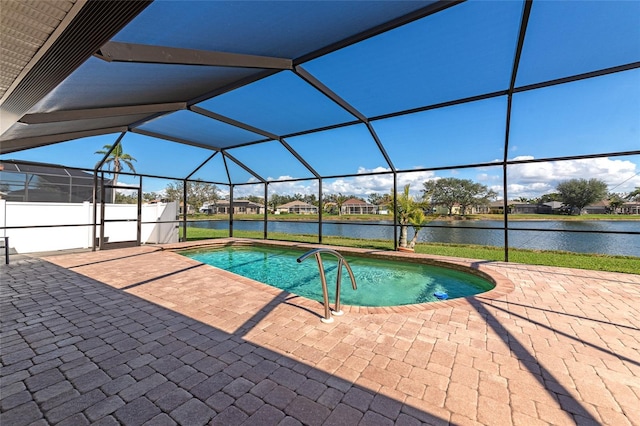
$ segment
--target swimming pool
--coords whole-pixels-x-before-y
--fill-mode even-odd
[[[437,301],[436,293],[445,293],[449,299],[472,296],[492,289],[495,285],[488,280],[470,273],[444,267],[407,262],[376,259],[357,256],[346,256],[356,278],[358,289],[353,291],[347,272],[343,272],[341,283],[341,301],[347,305],[373,307],[396,306]],[[312,261],[299,263],[295,260],[302,255],[303,251],[279,247],[245,246],[210,248],[185,251],[180,253],[193,259],[272,286],[296,295],[322,302],[323,297],[317,262]],[[322,259],[325,270],[331,300],[335,299],[335,286],[338,262],[336,258],[324,255]]]

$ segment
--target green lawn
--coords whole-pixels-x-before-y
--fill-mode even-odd
[[[615,256],[575,253],[559,251],[545,251],[529,250],[510,248],[509,253],[509,261],[514,262],[528,264],[566,267],[615,272],[633,273],[640,274],[640,258],[627,256]],[[464,245],[433,243],[418,243],[415,251],[419,253],[475,259],[504,261],[504,252],[502,248],[475,245]],[[387,250],[393,250],[393,242],[388,240],[369,240],[326,236],[322,238],[324,244],[330,245]],[[223,238],[229,236],[227,230],[216,230],[187,227],[188,240],[198,240],[212,238]],[[312,243],[317,243],[317,235],[311,235],[272,233],[268,233],[269,239],[276,240]],[[264,234],[260,231],[241,231],[235,230],[234,237],[262,239]]]

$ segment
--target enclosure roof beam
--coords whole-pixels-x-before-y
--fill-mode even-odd
[[[279,140],[282,145],[305,167],[318,179],[322,178],[319,173],[296,151],[288,144],[284,138],[280,138]]]
[[[505,138],[503,152],[503,163],[505,168],[508,156],[510,129],[510,124],[512,101],[520,60],[525,38],[528,23],[531,11],[532,0],[526,0],[523,11],[521,21],[518,40],[513,62],[509,88],[507,94],[508,98],[507,107],[507,112],[505,128]],[[506,210],[507,195],[503,196]],[[503,190],[506,194],[506,184]]]
[[[190,105],[194,105],[209,99],[223,94],[248,85],[277,73],[282,70],[266,69],[265,70],[257,72],[239,80],[230,83],[222,87],[218,88],[189,100],[186,104]]]
[[[442,11],[448,8],[464,2],[465,0],[438,0],[424,7],[377,26],[364,31],[300,57],[294,60],[294,65],[298,65],[312,60],[343,48],[357,43],[417,20]]]
[[[522,92],[561,84],[568,83],[591,78],[598,77],[619,72],[627,71],[640,68],[640,61],[639,61],[603,69],[571,76],[528,85],[519,87],[513,89],[514,93]]]
[[[183,144],[215,151],[220,151],[222,150],[218,147],[196,142],[189,140],[172,136],[166,135],[159,133],[141,129],[135,128],[137,129],[131,129],[131,132],[147,136]]]
[[[115,127],[98,129],[49,135],[37,136],[26,138],[2,141],[0,144],[0,154],[6,154],[36,147],[44,146],[67,141],[86,137],[102,135],[112,133],[117,133],[126,132],[128,129],[124,126]]]
[[[221,150],[223,156],[227,157],[250,174],[263,183],[267,183],[267,180],[263,178],[242,162],[230,154],[225,150]]]
[[[374,129],[370,122],[366,121],[365,123],[369,132],[373,138],[379,150],[385,159],[388,165],[395,174],[396,169],[391,159]]]
[[[220,151],[216,151],[211,155],[204,161],[198,166],[188,175],[183,179],[188,180],[199,170],[207,163],[216,156],[219,152]]]
[[[608,157],[618,157],[627,156],[640,155],[640,150],[634,150],[632,151],[606,152],[596,154],[592,154],[568,156],[556,157],[537,158],[522,160],[507,160],[507,165],[524,164],[534,163],[555,162],[560,161],[575,160],[594,159]]]
[[[190,106],[189,110],[208,117],[245,130],[254,133],[261,135],[269,139],[278,141],[304,166],[317,178],[320,177],[318,173],[281,137],[270,132],[255,127],[250,125],[213,112],[197,106]]]
[[[394,165],[372,126],[369,122],[369,119],[325,85],[300,66],[296,66],[293,71],[300,77],[341,107],[354,116],[361,122],[366,125],[369,132],[388,165],[394,172],[395,170]]]
[[[532,0],[526,0],[522,16],[520,29],[512,70],[510,83],[509,88],[509,92],[513,93],[516,83],[517,74],[518,70],[523,47],[531,11],[532,5]]]
[[[96,172],[100,169],[101,169],[104,164],[107,160],[111,154],[116,148],[118,146],[119,146],[122,140],[126,134],[126,132],[122,132],[117,139],[111,146],[108,151],[104,154],[103,158],[96,164],[94,168],[94,172]]]
[[[103,45],[96,53],[96,57],[108,62],[124,62],[205,66],[231,67],[288,70],[293,68],[291,59],[213,51],[128,43],[110,41]]]
[[[84,109],[78,110],[56,111],[44,113],[25,114],[19,122],[27,124],[37,124],[63,122],[68,121],[105,118],[132,115],[162,112],[171,112],[186,109],[186,102],[177,102],[175,103],[169,103],[142,105]]]
[[[206,109],[193,105],[188,108],[188,109],[196,113],[216,120],[247,131],[258,134],[267,138],[274,140],[278,140],[279,136],[269,132],[238,121],[222,115],[218,114]]]
[[[297,75],[320,92],[342,108],[357,118],[362,122],[366,122],[367,118],[351,105],[303,68],[300,66],[296,66],[293,71]]]
[[[220,152],[223,154],[223,159],[227,157],[250,174],[263,183],[267,181],[240,161],[220,148],[210,146],[188,140],[140,129],[133,129],[132,132],[156,138],[181,143],[187,145],[203,148]],[[213,156],[209,157],[213,159]]]

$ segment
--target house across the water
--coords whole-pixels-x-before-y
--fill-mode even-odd
[[[264,206],[260,204],[247,200],[234,200],[232,204],[227,200],[220,200],[213,202],[206,203],[199,209],[201,213],[216,214],[229,214],[232,205],[234,214],[264,214]]]
[[[293,201],[276,207],[276,214],[281,213],[311,214],[318,214],[318,208],[312,204],[306,203],[302,201]]]
[[[341,214],[349,215],[366,214],[377,214],[378,206],[371,204],[356,198],[351,198],[343,203],[341,207]]]

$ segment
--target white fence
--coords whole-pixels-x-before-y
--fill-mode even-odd
[[[16,229],[2,229],[2,236],[8,236],[10,249],[18,253],[24,253],[92,247],[93,227],[93,204],[88,202],[80,203],[59,203],[9,202],[0,199],[0,227],[31,227]],[[177,202],[142,205],[142,214],[141,243],[173,243],[178,241],[177,223],[143,223],[150,222],[175,221],[178,213]],[[112,242],[136,240],[137,222],[113,222],[105,224],[105,241]],[[105,219],[137,219],[137,206],[126,204],[106,204],[105,209]],[[96,226],[96,237],[100,236],[100,226]],[[55,227],[36,227],[44,225],[59,225]],[[98,224],[100,219],[100,208],[98,208]],[[62,225],[87,225],[85,226],[60,226]]]

